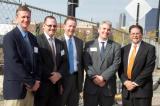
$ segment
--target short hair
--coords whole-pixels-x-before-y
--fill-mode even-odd
[[[53,16],[46,16],[44,20],[44,24],[48,18],[56,20],[57,19]]]
[[[27,5],[21,5],[17,8],[16,12],[16,16],[17,15],[19,11],[26,11],[31,13],[31,11],[28,7]]]
[[[110,26],[111,28],[112,26],[112,22],[108,20],[104,21],[102,21],[99,26],[99,28],[104,24],[106,24]]]
[[[77,22],[76,18],[72,16],[69,16],[65,19],[64,23],[65,25],[67,21],[70,20],[75,21],[77,24]]]
[[[143,30],[142,26],[138,25],[131,25],[129,28],[129,34],[133,28],[135,28],[139,29],[142,34],[143,34]]]

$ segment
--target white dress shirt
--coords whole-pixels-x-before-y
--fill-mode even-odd
[[[51,37],[46,33],[44,32],[45,37],[46,35],[47,40],[49,43],[52,48],[52,45],[50,39]],[[53,39],[52,41],[54,48],[55,54],[56,56],[56,51],[55,40],[54,35],[52,38]]]
[[[71,37],[73,46],[74,58],[74,70],[75,72],[78,71],[77,63],[78,65],[77,56],[77,51],[75,41],[73,36]],[[68,41],[70,38],[66,35],[64,34],[65,39],[67,43],[67,51],[68,49],[68,44],[69,46]]]

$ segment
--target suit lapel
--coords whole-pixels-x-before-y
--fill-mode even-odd
[[[34,43],[31,37],[30,33],[28,33],[28,38],[31,45],[33,48]]]
[[[99,62],[98,66],[100,67],[102,63],[101,56],[100,55],[100,51],[98,39],[96,39],[94,45],[92,46],[97,48],[97,52],[95,52],[95,55],[98,59],[98,64]]]
[[[56,54],[58,52],[59,48],[60,48],[56,38],[55,39],[55,44]]]
[[[106,56],[107,56],[109,51],[110,51],[112,43],[109,39],[107,43],[107,44],[105,48],[106,48],[104,54],[105,52],[104,59],[103,57],[102,62],[104,61]]]
[[[144,48],[143,44],[143,40],[140,45],[139,49],[135,58],[134,64],[133,67],[133,71],[135,67],[138,60],[141,55],[142,57],[142,55],[144,51],[145,46]]]
[[[45,35],[43,35],[45,34],[41,35],[41,38],[43,42],[41,43],[43,43],[43,47],[47,49],[49,52],[48,53],[50,54],[46,54],[50,56],[50,57],[54,56],[52,55],[52,51],[48,41]],[[52,57],[51,59],[53,60]]]
[[[16,34],[14,34],[16,41],[17,42],[19,42],[17,43],[21,45],[17,45],[18,49],[20,50],[20,54],[22,54],[22,57],[26,57],[26,51],[27,53],[26,49],[23,48],[26,48],[24,40],[20,31],[18,28],[19,27],[16,27],[14,33]]]
[[[127,67],[124,67],[125,73],[127,73],[128,64],[128,60],[129,54],[131,48],[131,44],[129,44],[123,52],[125,54],[123,55],[124,61],[125,63],[123,64]]]
[[[78,39],[74,36],[73,36],[75,43],[76,50],[77,52],[77,61],[79,61],[79,57],[78,59],[79,55],[80,51],[81,53],[80,49],[78,49],[80,45],[79,46],[79,42]]]
[[[56,54],[59,53],[61,53],[61,48],[57,38],[55,38],[55,44]]]
[[[62,36],[61,41],[63,42],[66,55],[68,61],[68,52],[67,47],[67,43],[64,36],[63,38]]]
[[[51,51],[49,52],[52,52],[51,48],[47,39],[45,35],[44,34],[40,37],[42,37],[44,45],[44,47],[48,49],[49,50]]]
[[[97,48],[97,54],[100,60],[101,60],[100,55],[100,51],[98,39],[96,39],[95,44],[95,45]]]

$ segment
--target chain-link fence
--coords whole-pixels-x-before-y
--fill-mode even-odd
[[[143,40],[155,46],[156,48],[156,58],[157,56],[156,61],[156,67],[154,68],[158,69],[156,68],[160,69],[160,43],[158,42],[156,42],[156,38],[154,37],[144,37]]]
[[[42,32],[41,28],[43,21],[46,16],[50,15],[54,16],[57,20],[58,25],[57,34],[58,36],[63,34],[63,25],[64,21],[67,16],[62,14],[61,14],[46,10],[32,6],[28,5],[32,12],[32,17],[31,24],[29,28],[29,29],[33,34],[37,35]],[[2,27],[2,24],[4,28],[1,27],[3,30],[2,34],[8,31],[8,29],[12,26],[14,27],[16,25],[15,16],[15,12],[18,6],[22,4],[10,2],[8,1],[0,0],[0,11],[1,9],[0,18],[0,23]],[[86,38],[81,36],[84,35],[92,35],[94,34],[94,30],[97,26],[97,23],[92,22],[80,19],[77,19],[77,30],[78,36],[82,37],[82,39],[85,40],[85,39]]]
[[[59,36],[63,35],[63,25],[64,21],[67,16],[62,14],[50,11],[32,6],[28,5],[32,12],[31,25],[30,23],[29,30],[35,35],[40,35],[38,34],[42,33],[42,25],[43,21],[46,16],[50,15],[54,16],[57,20],[58,26],[57,30],[57,34],[55,35]],[[21,4],[13,2],[9,2],[8,0],[0,0],[0,11],[1,9],[0,16],[0,45],[2,46],[3,35],[5,35],[5,34],[16,26],[16,19],[15,21],[16,14],[15,12],[19,5],[21,5]],[[84,41],[87,41],[92,39],[96,37],[97,37],[97,31],[98,23],[88,21],[80,19],[77,18],[77,26],[76,35]],[[128,43],[128,34],[123,31],[118,30],[114,28],[113,29],[113,33],[111,37],[112,39],[121,44],[124,45]],[[0,63],[3,63],[1,62],[2,58],[2,55],[0,55]]]

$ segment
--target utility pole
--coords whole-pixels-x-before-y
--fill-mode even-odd
[[[68,10],[67,15],[70,16],[74,16],[75,18],[76,11],[76,7],[78,7],[79,0],[68,0],[68,4],[67,2],[68,6]]]
[[[139,15],[140,7],[140,3],[137,3],[137,12],[136,21],[136,25],[140,24],[139,23]]]
[[[156,42],[158,42],[159,36],[159,24],[160,12],[160,0],[159,1],[159,2],[157,14],[157,20],[156,24],[157,22],[156,27]]]

